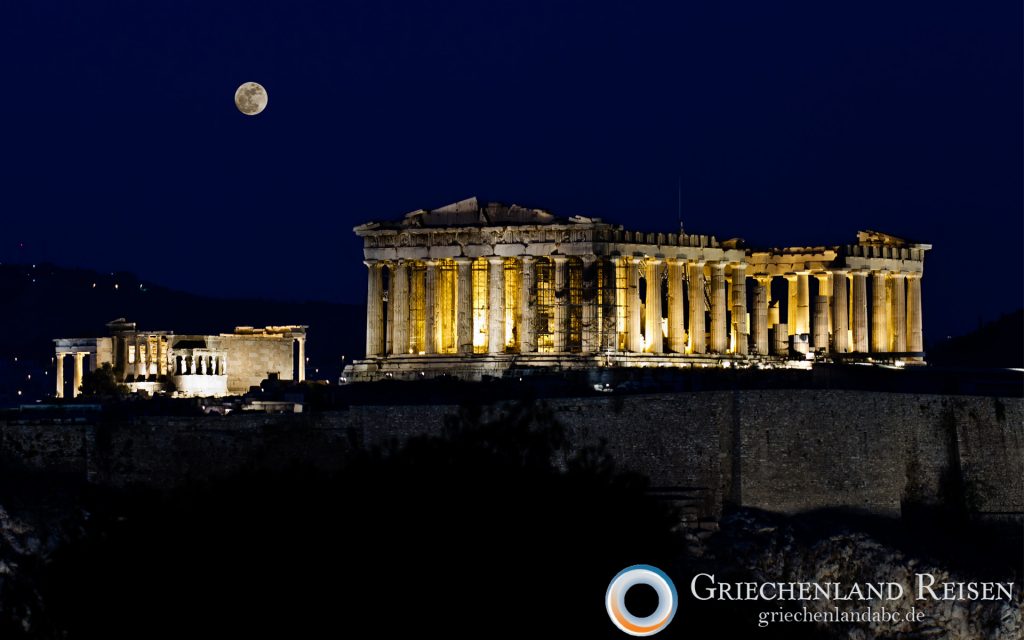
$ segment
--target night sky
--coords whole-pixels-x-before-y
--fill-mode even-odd
[[[872,228],[934,244],[924,281],[926,339],[965,332],[1023,304],[1022,11],[1021,2],[555,2],[405,2],[373,0],[322,3],[150,0],[139,2],[17,2],[0,8],[0,128],[0,259],[130,271],[167,286],[212,295],[363,302],[367,285],[354,225],[470,197],[541,207],[561,215],[587,214],[640,229],[671,231],[677,226],[677,182],[681,176],[685,229],[767,246],[849,243],[858,229]],[[270,106],[257,117],[242,116],[233,105],[234,89],[247,80],[266,86]]]

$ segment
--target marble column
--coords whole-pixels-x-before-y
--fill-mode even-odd
[[[73,390],[72,397],[77,397],[81,392],[80,388],[82,383],[83,371],[83,359],[86,353],[80,352],[74,352]]]
[[[618,343],[617,314],[617,280],[616,276],[617,266],[617,258],[613,257],[601,261],[601,281],[599,285],[601,289],[602,320],[601,335],[601,349],[607,352],[617,350]]]
[[[777,356],[785,357],[789,355],[789,335],[787,323],[780,323],[774,325],[770,331],[772,347],[772,355]]]
[[[392,344],[393,354],[400,355],[408,354],[410,350],[410,297],[411,293],[409,271],[409,263],[404,260],[397,260],[394,271],[393,304],[394,308],[392,334]]]
[[[727,327],[725,274],[724,273],[725,263],[721,262],[709,262],[711,274],[711,352],[721,354],[726,353],[728,344],[727,339]]]
[[[690,308],[689,328],[690,354],[702,354],[706,352],[705,311],[706,310],[704,284],[704,261],[693,261],[688,264],[689,272],[688,289]]]
[[[867,272],[862,270],[852,271],[852,307],[853,351],[860,353],[867,353],[869,349],[868,336],[868,311],[867,288]]]
[[[370,358],[379,356],[383,354],[384,339],[383,332],[383,299],[382,274],[380,264],[374,260],[369,260],[364,263],[368,268],[368,282],[366,328],[366,357]]]
[[[166,353],[161,334],[154,336],[156,345],[155,349],[156,359],[156,372],[157,379],[166,373]],[[92,358],[93,362],[95,362],[96,358]]]
[[[907,325],[906,302],[906,277],[902,272],[894,272],[892,279],[892,306],[893,352],[903,353],[907,351]]]
[[[519,323],[520,341],[520,352],[525,353],[537,352],[536,340],[536,259],[532,256],[523,255],[522,258]]]
[[[906,277],[907,281],[907,295],[906,299],[907,315],[907,351],[915,353],[924,352],[923,345],[922,314],[921,273],[907,273]]]
[[[808,271],[797,272],[797,315],[796,320],[797,324],[795,333],[801,335],[810,333],[810,302],[809,273]]]
[[[431,355],[438,353],[438,346],[439,342],[438,335],[441,329],[440,314],[440,306],[437,302],[438,292],[438,265],[436,260],[429,259],[424,261],[425,266],[424,287],[424,354]]]
[[[834,330],[834,326],[832,318],[832,288],[833,288],[831,276],[828,272],[819,272],[814,275],[818,282],[818,294],[826,298],[826,335],[831,335]]]
[[[634,352],[643,352],[641,324],[639,289],[639,267],[634,258],[630,257],[622,257],[626,272],[626,290],[625,294],[626,308],[627,351]]]
[[[552,255],[554,274],[554,306],[553,315],[554,319],[553,340],[553,352],[560,353],[567,351],[567,318],[568,296],[568,257],[563,255]]]
[[[138,380],[145,377],[146,373],[145,364],[145,352],[141,338],[142,337],[135,333],[135,372],[136,380]]]
[[[473,351],[473,310],[472,259],[464,257],[455,258],[457,273],[456,299],[457,299],[456,341],[458,354],[471,355]]]
[[[831,272],[832,278],[832,307],[833,339],[832,350],[836,353],[846,353],[850,351],[850,338],[848,322],[849,318],[849,309],[847,289],[848,283],[847,270],[834,270]]]
[[[597,315],[597,285],[595,281],[596,277],[596,255],[584,255],[582,259],[582,279],[583,283],[582,302],[582,326],[581,349],[583,354],[591,354],[599,351],[599,331]]]
[[[504,259],[499,256],[487,257],[488,268],[488,354],[503,354],[505,350],[505,322],[504,293]]]
[[[55,357],[56,365],[56,398],[64,398],[64,360],[65,354],[58,352]]]
[[[123,382],[126,378],[130,370],[128,362],[129,360],[129,343],[127,335],[121,335],[116,338],[120,352],[120,357],[119,372],[120,378],[117,382]]]
[[[828,297],[820,294],[815,296],[814,301],[813,329],[812,338],[812,348],[816,351],[827,352],[829,348],[828,315]]]
[[[752,300],[753,310],[751,317],[754,352],[759,355],[768,355],[769,351],[768,332],[768,288],[770,284],[771,277],[766,275],[755,276]]]
[[[738,355],[748,355],[749,332],[746,299],[746,263],[733,263],[732,268],[732,286],[731,290],[732,312],[732,322],[734,334],[734,347],[733,352]]]
[[[892,272],[887,272],[885,280],[885,301],[886,341],[886,349],[890,352],[894,351],[895,333],[893,309],[894,311],[894,277]]]
[[[872,271],[871,276],[871,312],[870,347],[872,353],[881,353],[888,352],[889,348],[888,317],[888,310],[886,302],[886,271]]]
[[[675,353],[685,353],[686,347],[685,316],[685,303],[683,295],[683,285],[685,261],[674,258],[668,258],[667,265],[668,284],[667,288],[668,318],[668,351]]]
[[[300,382],[305,381],[306,377],[306,368],[305,345],[305,338],[303,337],[297,339],[298,345],[298,362],[297,381]]]
[[[383,337],[384,346],[382,354],[386,355],[395,353],[394,340],[395,282],[396,262],[387,261],[382,268],[382,273],[385,266],[388,270],[388,283],[386,288],[383,288],[382,297],[382,302],[386,304],[386,310],[385,325],[383,329],[384,339]]]
[[[656,258],[647,258],[645,272],[646,287],[645,322],[645,333],[646,351],[652,353],[663,353],[663,347],[661,285],[661,260]]]
[[[794,334],[797,326],[798,304],[798,292],[797,275],[794,273],[786,273],[784,276],[788,284],[787,309],[787,329],[790,333],[790,336]]]

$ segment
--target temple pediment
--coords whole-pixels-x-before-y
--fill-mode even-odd
[[[559,218],[545,210],[517,205],[493,202],[482,204],[477,197],[472,197],[434,209],[421,209],[406,213],[398,223],[376,221],[355,227],[356,233],[377,229],[474,227],[539,225],[562,224],[579,221]]]
[[[893,235],[873,230],[862,230],[857,233],[858,244],[867,245],[877,245],[903,247],[909,244],[907,240]]]

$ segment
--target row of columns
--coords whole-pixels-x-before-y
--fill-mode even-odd
[[[812,274],[808,271],[786,274],[788,297],[786,323],[779,322],[777,302],[771,299],[771,275],[754,274],[748,324],[746,263],[732,263],[731,277],[726,277],[727,262],[717,261],[647,258],[642,261],[649,292],[641,319],[639,258],[612,256],[597,287],[602,290],[604,326],[597,327],[597,300],[584,300],[582,307],[582,352],[617,349],[616,301],[625,308],[624,348],[631,352],[718,353],[781,355],[788,353],[789,335],[808,335],[813,349],[841,353],[922,352],[920,273],[836,269]],[[382,356],[389,350],[404,354],[403,346],[409,344],[409,275],[402,260],[392,272],[389,312],[390,333],[385,336],[383,262],[368,261],[367,356]],[[504,353],[506,341],[504,257],[487,257],[488,320],[488,354]],[[472,258],[456,258],[457,282],[456,309],[456,341],[458,354],[473,354]],[[530,296],[536,283],[536,258],[521,257],[518,335],[520,352],[536,352],[535,299]],[[552,257],[555,293],[553,343],[555,353],[567,351],[567,320],[568,256],[556,255]],[[427,260],[425,283],[426,354],[437,353],[434,325],[441,321],[435,300],[437,285],[437,261]],[[667,270],[667,325],[663,337],[660,287],[663,269]],[[818,278],[818,295],[811,301],[809,277]],[[584,273],[590,273],[596,256],[583,256]],[[617,270],[625,270],[622,298],[618,289]],[[683,281],[688,281],[688,304],[684,304]],[[705,329],[705,314],[710,310],[710,332]],[[867,285],[869,273],[872,279],[870,302]]]
[[[72,397],[77,397],[80,393],[80,388],[82,384],[84,363],[84,359],[86,355],[90,355],[90,370],[95,370],[96,366],[95,361],[95,353],[78,351],[76,352],[57,352],[55,357],[56,363],[56,398],[64,398],[64,357],[71,354],[74,358]]]
[[[180,355],[175,358],[175,375],[227,375],[227,359],[225,354],[221,353],[203,354]]]
[[[405,353],[411,343],[410,328],[411,314],[410,303],[412,290],[407,266],[418,262],[399,260],[393,263],[378,261],[365,261],[368,270],[368,297],[366,351],[368,358],[388,353]],[[504,354],[506,345],[505,258],[498,256],[486,257],[487,269],[487,354]],[[455,258],[456,275],[455,330],[456,352],[466,355],[474,353],[473,334],[473,294],[472,271],[474,259]],[[536,298],[530,295],[536,284],[536,258],[523,255],[520,259],[519,306],[516,310],[519,351],[532,352],[537,350],[536,321]],[[554,328],[552,335],[554,351],[564,352],[568,344],[566,296],[568,286],[569,256],[555,255],[551,257],[553,267],[555,302],[553,309]],[[438,354],[436,335],[440,319],[440,307],[437,303],[438,277],[438,260],[418,261],[426,267],[424,279],[424,355]],[[597,350],[595,307],[585,304],[582,309],[583,350]],[[392,266],[390,291],[385,295],[383,268]],[[595,256],[585,256],[582,260],[585,271],[594,264]],[[388,301],[387,327],[382,303]]]
[[[834,269],[813,274],[819,281],[818,294],[813,302],[813,324],[809,288],[810,271],[787,274],[789,299],[787,323],[772,322],[769,318],[771,276],[755,276],[752,319],[753,345],[756,353],[767,354],[774,351],[769,348],[768,327],[785,327],[789,334],[809,334],[812,348],[837,353],[923,353],[921,294],[921,273]],[[872,279],[870,301],[868,294],[868,277]]]
[[[147,377],[150,373],[150,369],[155,365],[157,376],[168,374],[166,361],[168,345],[161,335],[154,335],[134,334],[117,336],[116,343],[120,351],[119,360],[124,365],[123,375],[133,374],[136,379]],[[134,355],[134,361],[132,364],[130,355]],[[151,341],[156,343],[155,348],[151,346]]]

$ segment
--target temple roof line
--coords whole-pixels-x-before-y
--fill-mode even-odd
[[[446,230],[453,231],[466,227],[481,229],[491,227],[508,228],[512,227],[543,226],[587,228],[601,227],[614,230],[625,231],[625,226],[605,223],[601,218],[576,215],[568,217],[559,217],[543,209],[493,202],[482,205],[480,199],[474,196],[434,209],[420,209],[407,213],[400,220],[372,221],[355,227],[354,232],[361,237],[379,232]],[[887,233],[869,229],[858,231],[856,246],[878,248],[908,248],[930,250],[933,245],[919,243]],[[751,246],[742,238],[731,238],[721,242],[721,247],[727,249],[743,249],[750,253],[792,254],[810,251],[817,252],[828,249],[837,250],[851,245],[843,243],[829,246],[801,247],[779,247]],[[628,234],[632,238],[642,238],[664,236],[679,236],[673,233],[647,233],[635,231]],[[719,246],[712,236],[705,236],[711,239],[710,245]]]

